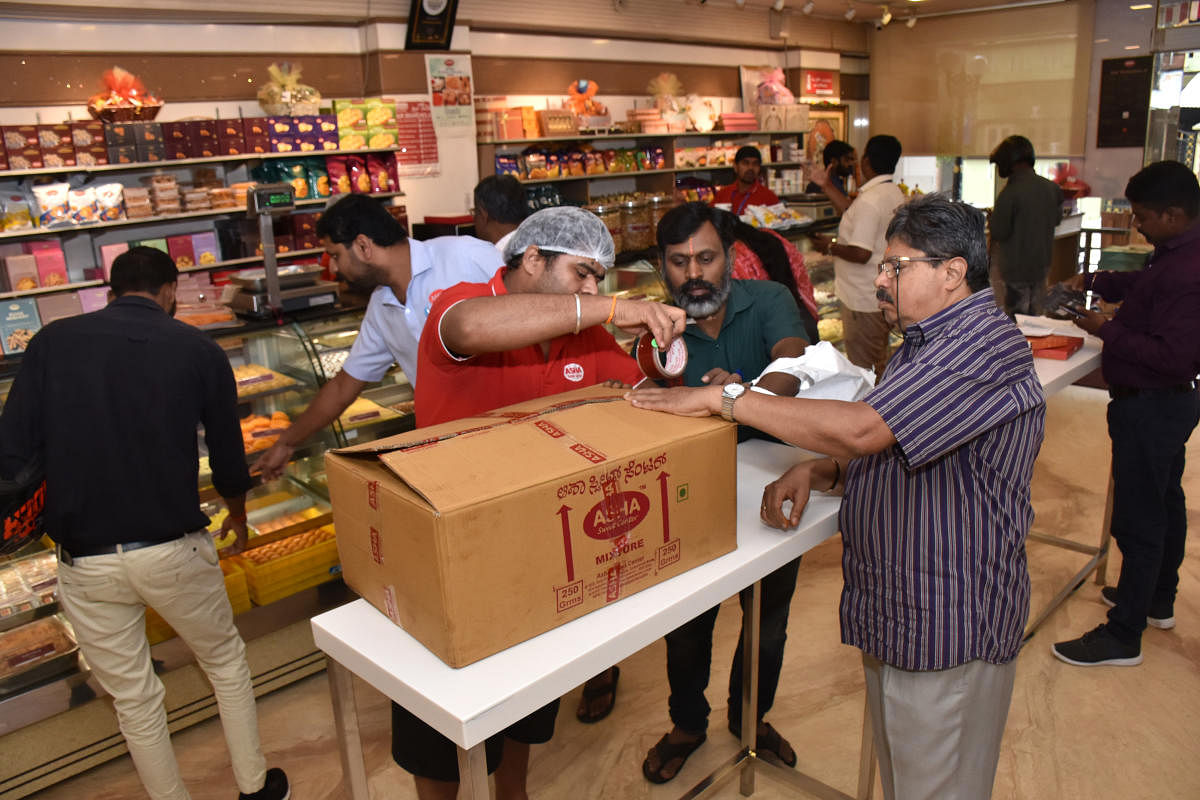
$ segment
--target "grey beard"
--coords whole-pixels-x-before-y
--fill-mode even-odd
[[[707,282],[699,281],[710,290],[710,294],[706,299],[695,298],[688,294],[688,289],[698,282],[694,281],[686,282],[680,286],[673,288],[672,293],[676,305],[684,310],[692,319],[701,319],[711,316],[721,309],[726,302],[731,291],[731,274],[727,272],[720,286],[715,286]]]

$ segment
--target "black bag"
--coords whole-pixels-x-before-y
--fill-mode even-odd
[[[44,468],[40,458],[36,458],[21,470],[12,480],[0,479],[0,513],[3,519],[3,532],[0,541],[0,556],[10,555],[32,541],[41,537],[44,532],[45,481]]]

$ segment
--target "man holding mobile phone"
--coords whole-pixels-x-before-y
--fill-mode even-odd
[[[1076,325],[1103,340],[1102,372],[1109,385],[1108,428],[1112,444],[1113,509],[1110,529],[1123,557],[1117,587],[1103,587],[1100,599],[1110,607],[1107,622],[1077,639],[1054,644],[1053,654],[1067,664],[1133,666],[1142,663],[1141,636],[1147,626],[1164,629],[1174,628],[1173,607],[1186,540],[1187,512],[1182,485],[1186,442],[1200,419],[1200,396],[1195,378],[1200,371],[1200,186],[1191,170],[1174,160],[1152,163],[1130,179],[1126,191],[1138,229],[1155,248],[1143,270],[1136,272],[1099,272],[1073,276],[1067,288],[1096,291],[1107,301],[1123,303],[1112,317],[1085,309],[1073,311]]]

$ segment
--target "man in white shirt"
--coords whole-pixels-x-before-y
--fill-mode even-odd
[[[856,365],[875,370],[877,383],[888,361],[888,340],[890,328],[879,308],[874,285],[878,265],[886,248],[885,232],[894,212],[906,199],[893,180],[893,174],[901,153],[901,144],[894,136],[878,135],[870,138],[864,149],[861,167],[865,181],[856,199],[845,208],[845,197],[831,182],[828,173],[819,170],[808,173],[837,207],[845,209],[836,238],[813,233],[813,245],[820,252],[835,257],[835,292],[839,300],[846,357]]]
[[[297,446],[338,417],[368,384],[381,380],[395,362],[399,364],[413,387],[417,380],[417,346],[434,293],[462,282],[486,282],[504,262],[494,245],[470,236],[443,236],[425,242],[409,239],[403,227],[374,198],[351,193],[328,208],[318,220],[316,229],[319,240],[340,275],[355,288],[372,292],[359,333],[341,370],[321,388],[312,402],[257,463],[267,481],[281,474]]]

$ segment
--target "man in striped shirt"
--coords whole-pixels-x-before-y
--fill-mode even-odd
[[[1015,674],[1015,662],[1029,608],[1029,582],[1024,545],[1033,517],[1029,494],[1033,464],[1043,439],[1044,399],[1024,337],[996,305],[989,284],[983,214],[967,205],[929,194],[899,208],[887,229],[888,244],[875,283],[881,311],[906,337],[876,388],[859,403],[747,395],[724,400],[726,416],[830,457],[802,463],[765,488],[761,515],[765,523],[785,530],[797,525],[811,489],[834,491],[845,482],[840,522],[843,538],[842,640],[862,650],[870,711],[885,797],[979,800],[990,796]],[[722,413],[722,387],[632,392],[634,406],[694,415]]]

